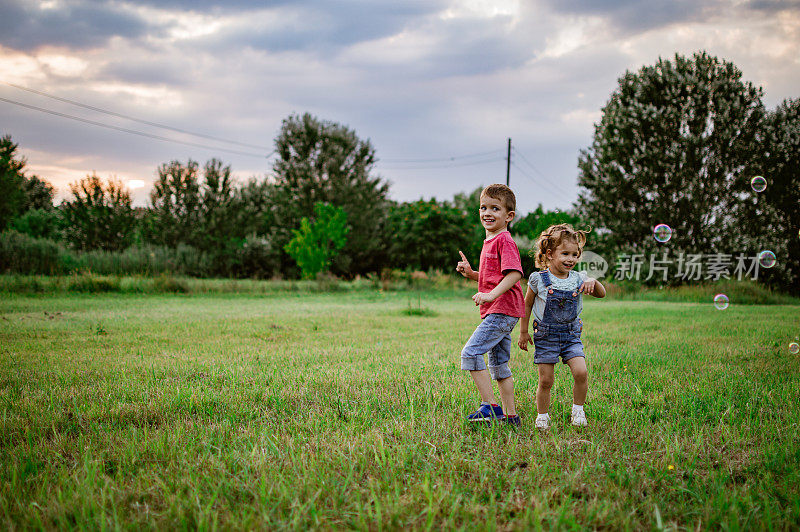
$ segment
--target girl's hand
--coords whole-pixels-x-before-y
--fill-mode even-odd
[[[533,344],[531,337],[528,332],[521,332],[519,338],[518,345],[521,350],[528,351],[528,344]]]
[[[596,280],[591,278],[587,278],[585,282],[579,287],[578,292],[580,293],[584,293],[588,295],[594,295],[595,288],[596,284]]]

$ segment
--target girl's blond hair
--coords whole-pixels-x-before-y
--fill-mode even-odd
[[[569,224],[564,223],[553,225],[541,233],[537,240],[534,250],[535,266],[538,268],[543,269],[547,267],[549,262],[547,256],[547,251],[554,251],[565,240],[571,241],[577,244],[579,251],[579,256],[581,255],[583,248],[586,243],[588,231],[576,230]]]

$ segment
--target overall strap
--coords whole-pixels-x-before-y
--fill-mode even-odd
[[[547,270],[543,270],[540,272],[541,278],[545,286],[545,288],[549,288],[552,284],[549,273]]]

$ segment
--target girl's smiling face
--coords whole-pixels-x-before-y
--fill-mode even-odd
[[[578,245],[575,241],[563,240],[559,246],[554,250],[547,251],[548,265],[551,270],[556,273],[568,273],[577,263],[581,253]]]

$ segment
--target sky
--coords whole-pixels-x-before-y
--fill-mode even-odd
[[[505,182],[507,139],[512,138],[511,185],[517,195],[520,214],[537,207],[568,209],[577,197],[578,155],[591,144],[594,126],[621,76],[656,61],[703,50],[738,66],[745,80],[762,87],[767,108],[800,96],[800,0],[723,1],[719,0],[411,0],[407,1],[157,0],[135,2],[95,0],[0,0],[0,135],[10,134],[28,163],[27,171],[53,183],[59,200],[69,195],[68,185],[95,171],[102,178],[115,177],[130,185],[135,205],[145,205],[159,165],[173,160],[201,162],[217,157],[230,165],[238,181],[270,176],[275,138],[284,118],[305,112],[346,126],[373,144],[379,161],[373,173],[391,183],[390,196],[400,202],[433,197],[442,200],[493,182]]]

